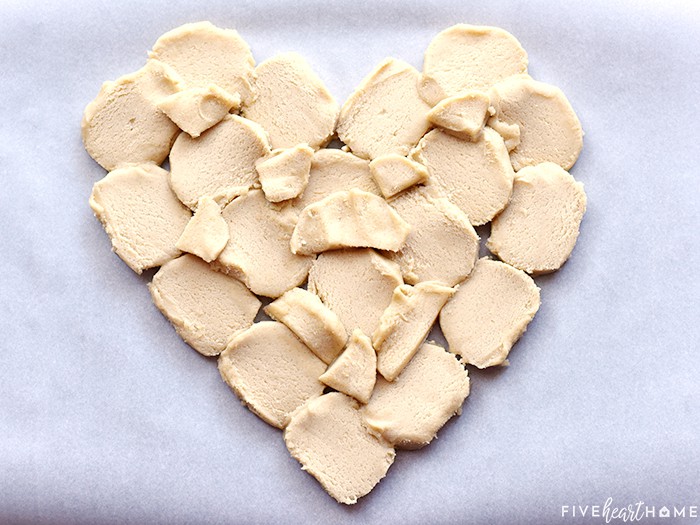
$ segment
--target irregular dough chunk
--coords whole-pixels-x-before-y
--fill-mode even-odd
[[[176,244],[191,217],[190,211],[179,202],[168,185],[168,172],[154,165],[145,164],[138,166],[130,166],[114,170],[94,185],[89,202],[95,214],[102,223],[111,240],[114,252],[133,270],[139,274],[146,269],[159,266],[181,254]]]
[[[223,351],[231,338],[252,325],[261,303],[243,284],[233,278],[212,270],[209,265],[192,255],[186,254],[163,265],[155,275],[149,287],[154,303],[174,327],[183,340],[203,355],[214,356]]]
[[[377,158],[370,162],[370,172],[374,180],[379,187],[383,195],[387,199],[414,185],[424,183],[428,178],[428,171],[423,165],[398,154],[388,154]]]
[[[519,75],[497,84],[491,92],[496,113],[489,121],[489,125],[508,130],[507,126],[517,126],[519,130],[518,141],[510,153],[510,159],[515,170],[545,162],[554,162],[567,170],[571,168],[577,160],[583,145],[583,133],[580,122],[569,102],[561,90],[554,86],[534,80],[526,75]]]
[[[370,338],[363,334],[361,330],[355,329],[352,333],[346,348],[319,379],[322,382],[330,387],[354,398],[364,404],[368,402],[373,391],[376,379],[376,353],[372,345]]]
[[[357,401],[341,393],[333,392],[309,402],[294,414],[284,433],[285,442],[292,456],[300,462],[303,470],[314,476],[327,492],[340,503],[353,504],[361,497],[369,493],[385,475],[395,458],[395,451],[388,443],[370,434],[363,422]]]
[[[527,54],[515,37],[501,28],[458,24],[442,31],[433,39],[426,50],[420,86],[421,97],[432,106],[446,98],[467,90],[485,91],[498,82],[510,76],[526,72],[528,63]]]
[[[228,242],[229,236],[228,225],[221,215],[220,206],[211,197],[204,197],[199,200],[195,213],[186,226],[176,245],[178,249],[198,256],[206,262],[210,262],[217,258]]]
[[[338,105],[321,80],[303,57],[295,53],[284,53],[262,62],[256,69],[257,77],[253,84],[256,95],[255,99],[243,109],[244,116],[260,124],[269,134],[272,148],[288,148],[300,143],[307,143],[315,150],[328,143],[333,134],[339,110]]]
[[[291,251],[296,254],[308,255],[339,248],[352,247],[369,247],[392,251],[397,251],[402,247],[410,230],[409,226],[381,197],[356,189],[341,191],[332,194],[322,200],[308,206],[301,212],[291,239]]]
[[[460,138],[471,140],[476,140],[481,133],[489,116],[490,100],[488,95],[479,91],[467,91],[467,92],[442,100],[427,114],[431,123]]]
[[[267,423],[281,429],[286,427],[293,412],[309,400],[321,396],[325,386],[317,380],[325,368],[325,364],[319,359],[284,325],[277,322],[266,321],[257,323],[231,340],[229,344],[219,357],[218,366],[221,376],[246,406]]]
[[[381,316],[380,323],[372,338],[373,345],[377,352],[377,371],[388,381],[394,381],[409,362],[417,351],[432,327],[440,311],[449,298],[455,293],[454,289],[433,281],[426,281],[413,286],[403,284],[394,290],[391,303]]]
[[[398,265],[370,249],[350,249],[322,253],[318,256],[309,273],[308,290],[318,295],[327,307],[336,313],[343,323],[347,332],[351,333],[355,328],[359,328],[366,334],[372,334],[378,326],[380,318],[385,309],[391,302],[394,288],[404,283]]]
[[[278,297],[288,290],[303,283],[313,262],[313,257],[292,254],[290,247],[290,240],[297,216],[293,209],[269,203],[265,198],[261,190],[251,190],[250,192],[236,199],[223,210],[222,215],[229,225],[229,241],[214,264],[217,268],[234,275],[242,281],[256,294],[274,298]]]
[[[268,201],[273,202],[279,202],[297,197],[302,194],[308,183],[312,160],[315,152],[307,144],[300,144],[291,148],[273,150],[270,156],[257,161],[256,168],[263,191]]]
[[[389,57],[370,73],[345,103],[341,110],[337,127],[338,136],[358,156],[371,159],[390,153],[396,153],[405,156],[429,128],[427,113],[430,108],[420,97],[418,93],[419,72],[407,63]]]
[[[342,350],[347,340],[347,334],[342,323],[336,314],[323,304],[318,296],[311,292],[300,288],[293,288],[265,307],[265,312],[274,319],[283,323],[326,364],[330,364]]]
[[[159,165],[165,160],[178,132],[178,127],[156,107],[158,102],[182,88],[182,83],[174,72],[164,64],[150,59],[143,68],[134,73],[123,76],[112,82],[105,82],[97,96],[85,109],[81,125],[82,137],[86,149],[92,158],[107,170],[112,170],[122,165],[152,162]]]
[[[426,134],[412,153],[412,157],[426,166],[430,174],[427,186],[446,198],[456,205],[466,214],[473,225],[481,225],[488,222],[507,205],[512,189],[514,174],[503,139],[492,129],[486,127],[477,141],[471,142],[460,139],[438,129],[433,130]]]
[[[468,373],[455,357],[437,345],[426,343],[419,350],[395,382],[389,382],[379,377],[373,394],[369,402],[363,410],[364,419],[368,426],[397,448],[416,449],[429,444],[443,425],[453,416],[461,413],[461,407],[470,390],[470,383]]]
[[[193,138],[199,137],[202,133],[222,120],[231,110],[240,106],[241,101],[238,92],[232,95],[212,83],[208,86],[201,88],[191,88],[171,95],[161,100],[157,106],[163,112],[181,129],[187,133]]]
[[[554,163],[543,163],[536,166],[523,168],[516,175],[512,197],[509,206],[492,222],[491,235],[487,244],[488,249],[506,263],[532,274],[548,273],[556,270],[562,266],[570,256],[578,237],[580,224],[586,209],[586,197],[582,184],[575,181],[570,174]]]
[[[243,193],[254,184],[257,178],[255,166],[257,160],[271,152],[265,132],[260,126],[253,122],[236,115],[227,115],[223,120],[198,138],[194,139],[185,133],[181,133],[176,140],[170,153],[171,175],[171,187],[180,200],[193,209],[200,197],[209,196],[223,206],[237,196]]]
[[[460,284],[456,293],[447,303],[440,313],[440,326],[449,345],[449,351],[462,356],[462,362],[482,368],[503,364],[512,346],[524,332],[540,306],[540,297],[539,290],[530,276],[524,272],[504,263],[482,258],[477,263],[469,278]]]

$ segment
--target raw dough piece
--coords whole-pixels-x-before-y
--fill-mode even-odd
[[[170,65],[184,80],[188,88],[197,87],[206,87],[211,84],[215,84],[232,95],[238,92],[244,105],[252,98],[251,83],[254,77],[255,63],[248,45],[235,30],[218,28],[209,22],[187,23],[166,33],[157,40],[150,55]]]
[[[359,328],[366,334],[373,334],[379,324],[379,320],[386,307],[391,303],[394,288],[404,283],[398,265],[380,255],[371,249],[350,249],[322,253],[318,256],[309,273],[308,290],[318,295],[327,307],[336,313],[343,323],[347,332],[351,333],[355,328]]]
[[[248,328],[252,325],[261,303],[243,284],[233,278],[211,269],[209,265],[192,255],[186,254],[176,259],[166,263],[155,275],[149,287],[154,303],[174,327],[183,340],[203,355],[210,356],[217,355],[224,350],[230,339],[239,332]]]
[[[207,262],[210,262],[217,258],[228,242],[229,236],[228,225],[221,215],[221,211],[218,204],[211,197],[202,197],[199,201],[195,213],[186,226],[176,245],[178,249],[198,256]]]
[[[251,187],[257,179],[255,168],[256,161],[271,152],[265,132],[258,124],[236,115],[227,115],[222,121],[195,140],[185,133],[181,133],[176,140],[170,153],[171,175],[171,186],[182,202],[191,208],[195,207],[201,196],[210,196],[222,206]]]
[[[231,340],[228,346],[221,354],[218,361],[218,367],[222,377],[246,406],[263,420],[278,428],[285,428],[292,413],[309,400],[321,396],[325,386],[317,380],[325,368],[324,363],[319,359],[282,323],[266,321],[257,323]]]
[[[162,111],[181,129],[194,138],[198,137],[206,130],[218,123],[228,114],[231,109],[237,108],[241,105],[240,95],[236,93],[232,95],[215,85],[211,83],[209,86],[200,88],[191,88],[171,95],[161,100],[157,106]]]
[[[506,122],[491,118],[488,121],[488,125],[502,136],[507,149],[510,152],[518,146],[520,142],[520,127],[516,124],[507,124]]]
[[[539,290],[530,276],[524,272],[504,263],[482,258],[477,263],[469,278],[460,284],[456,293],[447,303],[440,313],[440,326],[449,345],[449,351],[462,356],[462,362],[482,368],[503,364],[512,346],[524,332],[540,306],[540,297]]]
[[[441,100],[428,114],[429,120],[435,125],[460,138],[471,140],[476,140],[482,131],[489,115],[490,99],[488,95],[479,91],[467,91],[467,92]]]
[[[396,153],[405,156],[429,128],[427,113],[431,108],[418,95],[418,83],[420,75],[414,68],[405,62],[389,57],[373,70],[347,100],[341,110],[337,127],[338,136],[358,156],[371,159],[390,153]]]
[[[90,156],[107,170],[112,170],[122,165],[151,162],[159,165],[165,160],[178,132],[178,127],[158,109],[157,103],[182,88],[182,82],[172,70],[164,64],[155,60],[149,60],[143,68],[134,73],[123,76],[112,82],[105,82],[96,98],[85,107],[81,126],[82,138],[86,149]]]
[[[409,362],[425,339],[444,304],[455,293],[454,289],[433,281],[425,281],[412,286],[403,284],[394,290],[391,303],[381,316],[380,323],[372,338],[373,345],[377,352],[377,369],[387,381],[394,381]]]
[[[319,379],[323,383],[334,389],[353,397],[362,403],[367,403],[372,393],[376,379],[376,353],[372,345],[370,338],[363,334],[361,330],[355,329],[352,333],[346,348]]]
[[[428,169],[430,176],[427,185],[459,207],[466,214],[473,225],[481,225],[488,222],[507,205],[512,189],[513,171],[504,142],[500,135],[490,128],[485,128],[478,141],[470,142],[457,138],[439,129],[433,130],[426,134],[412,153],[412,158],[424,164]]]
[[[308,206],[301,212],[291,239],[291,249],[293,253],[307,255],[344,247],[369,247],[392,251],[397,251],[402,247],[410,230],[409,226],[381,197],[356,189],[341,191],[332,194],[322,200]]]
[[[546,162],[553,162],[568,170],[575,164],[583,145],[583,132],[579,120],[569,102],[561,90],[554,86],[534,80],[526,75],[519,75],[497,84],[491,92],[496,113],[489,122],[500,128],[510,125],[517,125],[519,129],[519,141],[509,154],[512,164],[516,171],[524,167]]]
[[[370,162],[370,172],[385,198],[389,198],[414,185],[424,183],[428,178],[428,171],[423,165],[397,154],[388,154],[377,158]]]
[[[111,240],[114,252],[133,270],[139,274],[146,269],[159,266],[181,254],[176,244],[191,217],[190,211],[179,202],[168,186],[168,172],[152,164],[143,165],[125,167],[113,171],[94,185],[89,202],[95,214],[102,223]]]
[[[298,288],[293,288],[265,307],[265,312],[274,319],[283,323],[326,364],[330,364],[342,350],[347,340],[347,334],[343,325],[338,316],[323,304],[318,296],[304,289]]]
[[[251,190],[250,192],[236,199],[223,210],[222,215],[229,225],[229,241],[215,263],[216,267],[239,278],[256,294],[274,298],[278,297],[288,290],[303,283],[313,262],[313,257],[292,254],[290,247],[290,240],[297,216],[293,209],[269,203],[265,198],[261,190]]]
[[[439,281],[452,287],[465,278],[472,270],[478,256],[479,248],[479,238],[466,215],[456,206],[444,198],[436,198],[429,195],[425,188],[413,188],[394,199],[390,203],[404,220],[410,224],[411,231],[403,248],[398,253],[387,253],[386,256],[399,264],[405,281],[411,285],[421,281]]]
[[[307,144],[300,144],[291,148],[273,150],[270,156],[257,161],[256,168],[263,191],[268,201],[273,202],[279,202],[297,197],[302,194],[308,183],[312,160],[315,152]]]
[[[395,451],[388,443],[370,434],[363,422],[357,401],[341,393],[333,392],[313,400],[294,413],[291,420],[284,433],[285,442],[292,456],[300,462],[303,469],[316,478],[326,491],[340,503],[353,504],[361,497],[369,493],[385,475],[395,458]]]
[[[512,197],[509,205],[493,222],[487,248],[505,262],[517,268],[532,274],[551,273],[561,267],[569,257],[575,245],[579,232],[579,227],[586,209],[586,197],[582,184],[575,181],[570,174],[554,163],[543,163],[536,166],[523,168],[516,175]]]
[[[416,449],[429,444],[443,425],[454,415],[460,414],[462,405],[470,390],[470,383],[468,373],[455,357],[437,345],[425,343],[418,351],[395,382],[388,382],[379,376],[373,395],[363,411],[364,419],[368,426],[397,448]]]
[[[242,110],[246,117],[259,123],[269,134],[272,148],[288,148],[300,143],[307,143],[315,150],[328,143],[333,134],[339,110],[337,103],[308,63],[303,57],[295,53],[284,53],[271,58],[258,65],[256,69],[257,79],[253,82],[256,98]]]
[[[526,72],[528,63],[527,54],[515,37],[501,28],[458,24],[442,31],[433,39],[426,50],[420,86],[421,96],[432,106],[446,98],[467,90],[486,91],[493,85],[509,76]]]

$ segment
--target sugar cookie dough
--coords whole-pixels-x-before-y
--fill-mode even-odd
[[[347,338],[347,334],[342,323],[336,314],[323,304],[318,296],[313,293],[301,288],[293,288],[265,307],[265,312],[272,318],[283,323],[325,363],[330,364],[344,348]]]
[[[369,493],[380,480],[385,476],[395,457],[394,449],[382,439],[377,438],[368,432],[362,420],[357,401],[343,394],[335,392],[324,395],[309,402],[294,414],[284,433],[285,442],[292,456],[300,462],[303,470],[314,476],[327,492],[340,503],[353,504],[361,497]]]
[[[113,171],[94,185],[89,203],[96,216],[100,220],[112,243],[113,251],[133,270],[139,274],[146,269],[159,266],[181,254],[176,244],[191,217],[190,211],[179,202],[168,186],[168,172],[152,164],[145,164],[121,168]]]
[[[326,306],[336,313],[343,323],[347,332],[351,333],[355,328],[359,328],[366,334],[373,334],[379,324],[379,320],[386,307],[391,303],[394,288],[403,283],[399,266],[371,249],[349,249],[322,253],[318,256],[309,273],[308,290],[318,295]]]
[[[403,284],[394,290],[391,302],[382,315],[379,326],[372,336],[373,345],[377,352],[377,370],[388,381],[394,381],[414,355],[428,334],[444,304],[455,293],[454,289],[433,281],[425,281],[412,286]]]
[[[197,140],[182,132],[176,140],[170,154],[171,176],[171,187],[183,203],[191,208],[195,207],[200,197],[207,196],[211,197],[223,206],[237,196],[243,193],[257,181],[255,166],[257,160],[269,154],[270,150],[265,131],[256,123],[236,115],[229,115]]]
[[[376,353],[372,345],[370,338],[363,334],[360,329],[355,329],[352,333],[345,349],[319,379],[323,383],[358,400],[362,403],[367,403],[372,393],[376,379]]]
[[[322,395],[324,385],[318,381],[318,377],[325,371],[325,364],[319,359],[282,323],[267,321],[256,323],[250,328],[234,337],[219,357],[218,366],[221,376],[246,406],[263,420],[278,428],[285,428],[292,413],[309,400]]]
[[[444,30],[434,37],[425,53],[422,77],[420,81],[420,94],[432,106],[446,98],[467,90],[476,90],[485,91],[498,82],[510,76],[526,72],[528,63],[527,54],[515,37],[501,28],[458,24]]]
[[[250,327],[261,305],[260,301],[241,283],[233,278],[211,269],[209,265],[192,255],[186,254],[163,265],[155,275],[149,287],[154,303],[174,327],[183,340],[203,355],[210,356],[217,355],[224,350],[229,340],[239,332]]]
[[[84,146],[91,157],[107,170],[113,170],[121,165],[151,162],[159,165],[165,160],[178,132],[178,127],[156,107],[158,102],[182,88],[182,83],[178,76],[167,66],[155,60],[149,60],[143,68],[134,73],[123,76],[112,82],[105,82],[96,98],[85,107],[81,127]]]
[[[217,258],[228,242],[229,236],[229,231],[227,223],[222,217],[219,205],[211,197],[203,197],[199,201],[195,212],[185,228],[176,245],[178,249],[198,256],[206,262],[210,262]]]
[[[302,194],[308,183],[314,151],[307,144],[300,144],[290,148],[273,150],[269,156],[258,160],[256,164],[256,170],[265,196],[269,202],[280,202],[297,197]]]
[[[295,53],[284,53],[271,58],[258,65],[256,69],[257,77],[253,84],[256,95],[254,100],[243,109],[243,114],[248,118],[261,124],[269,134],[272,148],[288,148],[301,143],[307,143],[314,149],[318,149],[329,142],[333,134],[339,110],[338,105],[321,80],[303,57]]]
[[[487,119],[490,115],[490,97],[485,93],[478,91],[469,91],[447,98],[438,103],[427,115],[431,123],[460,138],[471,140],[476,140],[482,131]]]
[[[428,178],[428,171],[423,165],[398,154],[389,154],[378,157],[370,162],[370,172],[385,198],[390,198],[410,187],[425,182]]]
[[[422,447],[430,443],[442,426],[453,416],[461,412],[461,407],[470,390],[470,383],[468,373],[458,361],[441,347],[433,344],[425,343],[418,351],[396,381],[390,382],[378,377],[373,395],[363,411],[364,419],[368,426],[397,448],[414,449]]]
[[[532,274],[548,273],[560,268],[570,256],[578,237],[580,224],[586,209],[586,197],[582,184],[575,181],[570,174],[554,163],[543,163],[536,166],[524,168],[517,173],[514,185],[513,193],[509,206],[492,222],[491,235],[487,244],[488,249],[506,263]]]
[[[371,159],[390,153],[406,155],[429,128],[427,113],[430,108],[418,95],[418,82],[420,75],[412,66],[400,60],[388,58],[373,70],[350,96],[342,107],[337,126],[338,137],[358,156]]]
[[[202,133],[219,122],[228,114],[231,109],[237,109],[241,104],[240,95],[236,93],[232,95],[212,83],[208,87],[192,88],[178,92],[163,99],[156,106],[162,111],[181,129],[187,133],[193,138],[197,138]]]
[[[426,166],[430,174],[427,185],[459,207],[469,218],[472,225],[481,225],[487,223],[507,205],[512,188],[513,171],[504,142],[500,135],[490,128],[485,128],[477,141],[471,142],[457,138],[439,129],[432,130],[422,138],[418,146],[412,153],[412,158]]]
[[[524,332],[540,306],[540,297],[539,290],[530,276],[524,272],[502,262],[482,258],[477,263],[469,278],[462,282],[454,296],[449,300],[440,313],[440,325],[451,352],[462,356],[462,362],[483,368],[502,364],[506,359],[511,348]]]

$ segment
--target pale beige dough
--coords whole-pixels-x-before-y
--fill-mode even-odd
[[[219,122],[233,109],[237,109],[241,103],[239,93],[231,94],[213,84],[206,87],[188,89],[178,92],[163,99],[156,106],[167,115],[179,128],[187,133],[193,138],[197,138],[205,131]]]
[[[273,150],[269,156],[258,160],[256,164],[256,168],[262,189],[268,201],[273,202],[279,202],[298,197],[302,194],[308,183],[314,152],[307,144],[300,144],[290,148]]]
[[[290,247],[290,240],[297,217],[296,212],[289,207],[272,204],[266,200],[261,190],[253,190],[239,197],[224,208],[222,215],[229,227],[229,242],[214,263],[215,267],[233,275],[240,279],[256,294],[274,298],[278,297],[286,291],[303,283],[313,262],[313,257],[292,254]]]
[[[367,403],[372,393],[376,379],[376,353],[372,345],[370,338],[363,334],[360,329],[355,329],[352,333],[345,349],[320,377],[320,381],[332,388],[356,399],[362,403]]]
[[[426,168],[421,164],[398,154],[388,154],[378,157],[370,162],[370,172],[385,198],[391,198],[409,187],[426,182],[429,176]]]
[[[300,462],[303,470],[314,476],[327,492],[340,503],[353,504],[361,497],[369,493],[385,475],[395,458],[395,451],[388,443],[370,433],[363,422],[357,401],[341,393],[334,392],[312,400],[295,412],[284,433],[285,443],[292,456]]]
[[[471,140],[477,140],[482,131],[487,119],[492,114],[488,111],[491,107],[489,95],[480,91],[469,91],[447,98],[438,103],[427,115],[431,123],[460,138]]]
[[[259,123],[268,131],[272,148],[289,148],[301,143],[307,143],[314,149],[318,149],[329,142],[333,134],[339,110],[338,105],[321,80],[303,57],[295,53],[284,53],[271,58],[258,65],[256,69],[257,78],[253,84],[256,95],[253,101],[243,108],[243,113],[246,117]]]
[[[432,106],[446,98],[467,90],[486,91],[493,85],[509,76],[526,72],[528,63],[527,54],[515,37],[501,28],[458,24],[444,30],[434,37],[425,52],[423,72],[420,82],[420,94]]]
[[[445,286],[439,282],[428,281],[419,283],[414,286],[402,285],[396,288],[393,293],[392,301],[381,316],[379,327],[373,332],[372,343],[377,352],[377,371],[388,381],[394,381],[413,357],[432,327],[440,311],[449,298],[455,293],[455,289]]]
[[[309,273],[308,289],[319,296],[326,306],[336,313],[343,323],[347,332],[351,333],[355,328],[359,328],[366,334],[372,334],[378,326],[381,315],[391,302],[394,288],[403,283],[399,266],[371,249],[349,249],[326,252],[318,256]]]
[[[210,262],[217,258],[228,242],[229,236],[228,225],[221,215],[220,206],[211,197],[202,197],[199,201],[195,212],[185,228],[176,245],[178,249],[198,256],[206,262]]]
[[[379,376],[371,400],[363,409],[364,419],[368,426],[397,448],[416,449],[429,444],[443,425],[453,416],[460,414],[462,405],[470,390],[469,374],[454,356],[435,344],[426,343],[422,345],[396,381],[388,382]]]
[[[405,62],[389,57],[373,70],[350,96],[341,109],[337,127],[338,136],[357,156],[372,159],[385,154],[395,153],[405,156],[429,128],[427,114],[430,108],[421,98],[418,93],[418,82],[420,75],[414,68]]]
[[[283,323],[326,364],[330,364],[344,348],[347,340],[347,333],[342,323],[336,314],[323,304],[319,297],[313,293],[301,288],[293,288],[265,307],[265,312],[272,318]]]
[[[170,154],[171,176],[171,187],[183,203],[191,208],[195,207],[199,199],[204,196],[210,196],[221,205],[225,205],[235,197],[244,193],[258,180],[255,165],[257,160],[271,153],[265,132],[258,124],[236,115],[229,114],[218,124],[196,139],[191,138],[187,133],[181,133],[176,140]]]
[[[432,130],[422,138],[418,146],[411,154],[412,158],[426,166],[430,175],[427,186],[456,205],[466,214],[473,225],[481,225],[488,222],[507,205],[512,189],[514,174],[503,139],[498,133],[489,128],[485,128],[477,141],[472,142],[460,139],[438,129]]]
[[[504,364],[511,348],[524,332],[540,306],[540,293],[532,278],[524,272],[502,262],[482,258],[477,263],[471,275],[461,284],[453,297],[449,300],[440,313],[440,325],[451,352],[462,356],[462,362],[474,365],[480,368]]]
[[[221,376],[246,406],[263,420],[271,425],[282,429],[286,427],[293,412],[311,399],[321,396],[325,386],[317,379],[325,371],[325,364],[319,359],[282,323],[267,321],[256,323],[250,328],[234,337],[219,357],[218,366]]]
[[[182,81],[168,66],[155,60],[149,60],[144,67],[136,72],[121,77],[115,81],[105,82],[97,96],[85,109],[81,125],[82,137],[86,149],[90,156],[107,170],[113,170],[123,165],[151,162],[160,166],[167,156],[178,132],[178,127],[164,114],[158,109],[157,104],[166,97],[182,89]]]
[[[231,338],[252,325],[261,303],[243,284],[233,278],[212,270],[209,265],[192,255],[186,254],[163,265],[155,275],[149,287],[154,303],[174,327],[183,340],[203,355],[214,356],[223,351]]]
[[[159,266],[181,254],[175,244],[191,218],[191,212],[179,202],[168,185],[168,172],[152,164],[144,164],[116,169],[94,185],[89,203],[96,216],[100,220],[112,243],[113,251],[133,270],[139,274],[146,269]]]

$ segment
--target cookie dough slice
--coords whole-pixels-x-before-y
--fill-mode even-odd
[[[222,120],[231,110],[239,107],[241,102],[239,93],[231,94],[211,83],[208,87],[186,89],[162,99],[157,105],[178,127],[187,133],[193,138],[199,137],[202,133]]]
[[[330,364],[342,350],[347,340],[347,334],[342,323],[336,314],[323,304],[317,295],[301,288],[293,288],[265,307],[265,312],[274,319],[283,323],[291,330],[326,364]]]
[[[303,57],[295,53],[284,53],[271,58],[258,65],[256,69],[257,77],[253,84],[257,97],[243,109],[243,115],[261,125],[268,131],[272,148],[288,148],[300,143],[307,143],[315,150],[328,143],[333,134],[339,110],[338,105],[321,80]]]
[[[376,353],[372,345],[370,338],[363,334],[361,330],[355,329],[352,333],[346,348],[319,379],[323,383],[334,389],[353,397],[362,403],[367,403],[373,391],[376,379]]]
[[[176,245],[178,249],[198,256],[206,262],[210,262],[217,258],[228,242],[229,236],[228,225],[222,217],[219,205],[211,197],[204,197],[199,200],[196,211],[185,228]]]
[[[512,197],[509,205],[493,222],[487,247],[503,261],[519,269],[532,274],[548,273],[559,269],[569,258],[577,240],[581,221],[586,210],[586,197],[582,184],[575,181],[570,174],[554,163],[543,163],[536,166],[523,168],[516,175]]]
[[[218,361],[218,366],[221,376],[246,406],[267,423],[281,429],[286,427],[293,412],[309,400],[321,396],[325,386],[317,380],[325,368],[325,364],[319,359],[284,325],[277,322],[266,321],[257,323],[245,331],[238,334],[221,354]]]
[[[481,133],[488,117],[492,115],[489,110],[491,106],[488,94],[478,91],[467,91],[467,92],[447,98],[438,103],[428,114],[428,119],[433,124],[460,138],[471,140],[476,140]]]
[[[145,164],[116,169],[94,185],[89,202],[96,216],[102,223],[111,240],[113,249],[120,258],[133,270],[139,274],[146,269],[159,266],[181,254],[176,244],[191,217],[191,212],[179,202],[168,185],[168,172],[152,164]]]
[[[269,157],[259,159],[256,163],[256,170],[265,196],[269,202],[279,202],[298,197],[304,190],[308,183],[314,151],[307,144],[300,144],[290,148],[273,150]]]
[[[452,417],[460,414],[462,405],[470,390],[469,374],[454,356],[435,344],[425,343],[418,351],[395,382],[389,382],[379,377],[370,401],[363,410],[364,420],[368,426],[397,448],[416,449],[429,444],[443,425]]]
[[[403,156],[395,154],[388,154],[377,158],[370,162],[370,172],[373,178],[379,187],[384,197],[388,199],[396,195],[402,191],[414,185],[424,183],[428,178],[428,171],[424,166]]]
[[[260,301],[241,283],[233,278],[211,269],[208,264],[193,255],[186,254],[181,257],[166,263],[154,276],[149,288],[154,303],[167,319],[172,323],[180,337],[199,353],[208,356],[219,355],[233,336],[251,326],[260,307]]]
[[[418,82],[420,75],[414,68],[405,62],[388,57],[366,77],[342,107],[338,121],[337,132],[340,139],[358,156],[373,159],[384,154],[395,153],[405,156],[429,128],[427,114],[430,108],[421,98],[418,93]]]
[[[409,362],[417,351],[432,327],[440,311],[449,298],[455,293],[454,289],[432,280],[413,285],[401,285],[394,290],[391,303],[381,316],[380,323],[372,338],[373,345],[377,352],[377,371],[388,381],[394,381]]]
[[[388,443],[370,433],[363,422],[357,401],[341,393],[333,392],[314,399],[295,412],[284,434],[285,443],[292,456],[300,462],[303,470],[314,476],[327,492],[340,503],[353,504],[361,497],[369,493],[385,475],[395,458],[395,451]]]

